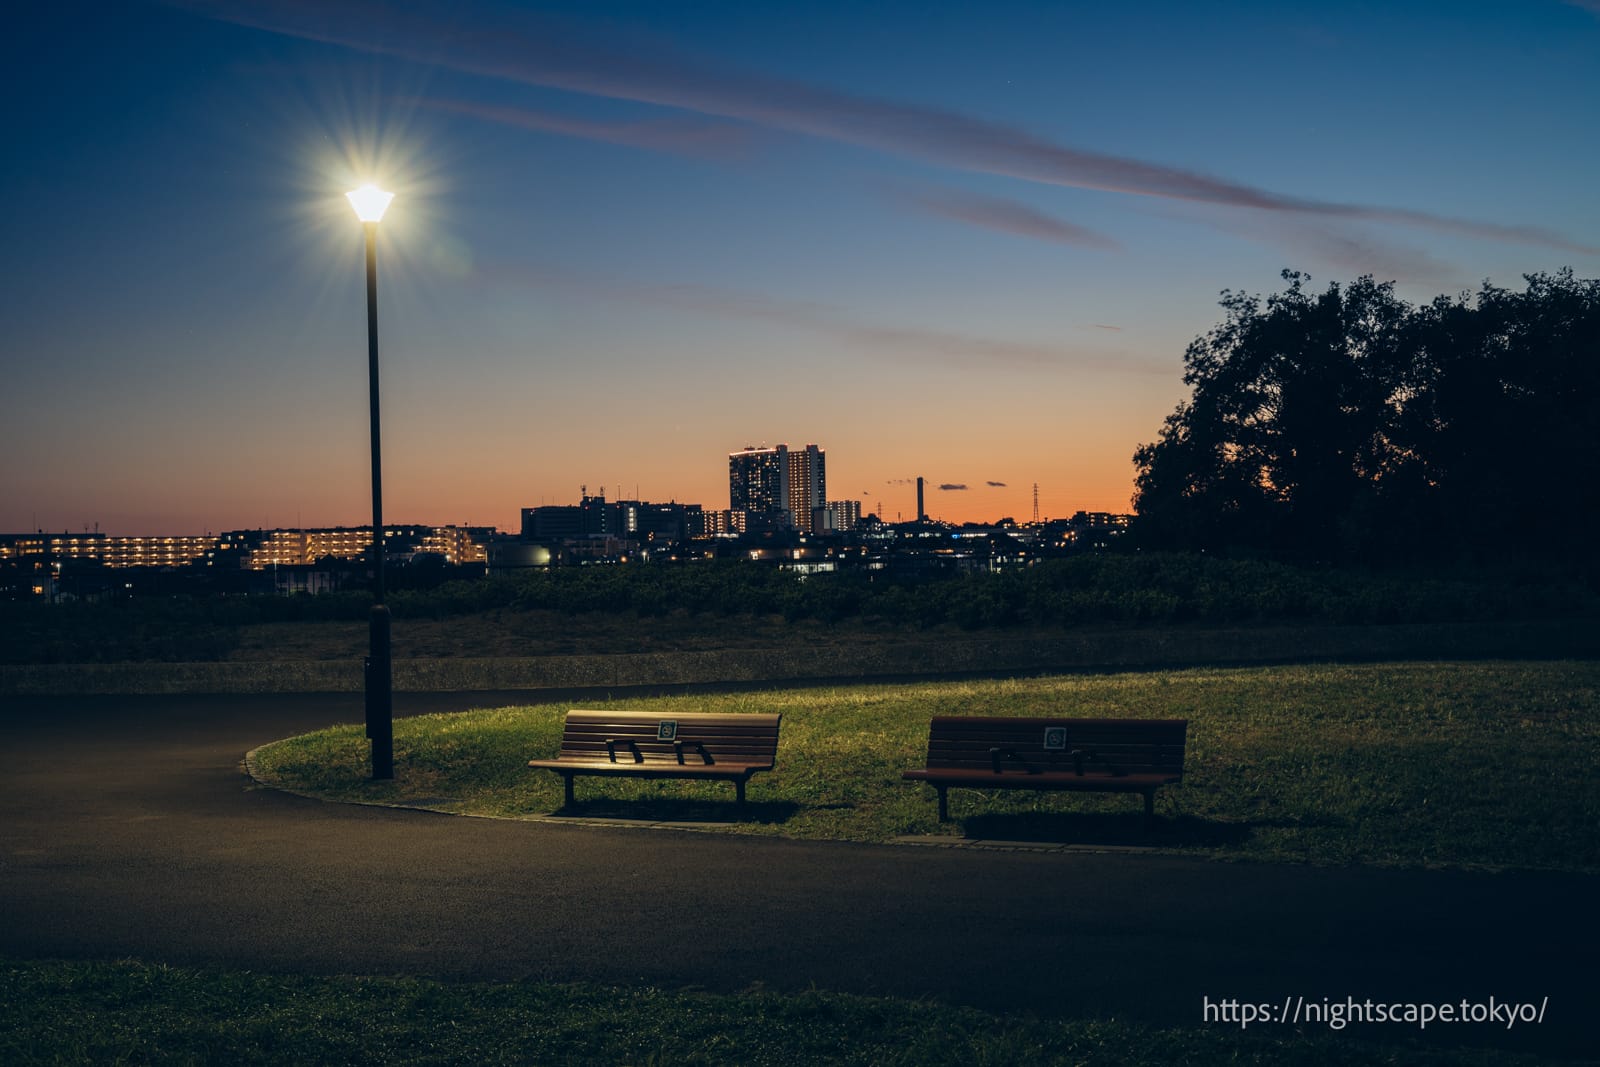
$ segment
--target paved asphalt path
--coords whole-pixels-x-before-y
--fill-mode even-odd
[[[687,832],[483,820],[317,802],[257,787],[242,773],[242,753],[269,740],[361,716],[360,695],[235,697],[0,698],[0,956],[68,958],[122,957],[289,972],[429,975],[447,978],[576,980],[727,991],[825,989],[945,1000],[987,1008],[1072,1017],[1117,1016],[1173,1025],[1201,1025],[1204,998],[1283,1004],[1286,997],[1418,1002],[1549,1001],[1543,1025],[1430,1027],[1424,1042],[1494,1044],[1566,1054],[1594,1051],[1600,993],[1595,878],[1557,875],[1333,869],[1216,862],[1166,856],[812,843]],[[528,694],[398,694],[400,714],[528,700]],[[1347,1029],[1375,1039],[1417,1037],[1407,1025]]]

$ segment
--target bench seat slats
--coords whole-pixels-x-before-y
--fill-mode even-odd
[[[1146,754],[1124,752],[1100,746],[1086,745],[1068,752],[1049,752],[1002,744],[994,747],[986,746],[979,753],[964,753],[954,757],[933,753],[928,761],[929,766],[974,770],[989,770],[992,765],[992,754],[996,751],[1006,754],[1014,769],[1020,767],[1019,761],[1025,761],[1028,766],[1036,770],[1076,771],[1078,758],[1084,759],[1085,772],[1108,764],[1121,771],[1152,773],[1180,773],[1181,762],[1164,754],[1157,757]]]
[[[567,715],[567,727],[578,728],[589,726],[614,727],[623,724],[636,724],[653,728],[658,721],[675,719],[694,723],[697,729],[713,732],[723,729],[738,731],[751,730],[776,731],[781,714],[747,714],[666,713],[648,712],[604,712],[573,710]]]
[[[642,763],[635,762],[629,755],[620,752],[615,763],[608,758],[590,758],[570,759],[565,757],[549,760],[532,760],[527,764],[530,768],[562,771],[576,769],[588,774],[620,774],[626,772],[645,776],[670,777],[701,773],[715,777],[733,777],[773,769],[772,761],[760,762],[725,761],[719,758],[712,764],[704,764],[697,755],[692,760],[686,754],[686,762],[680,766],[674,758],[669,760],[649,759]]]
[[[1133,783],[1141,786],[1153,784],[1173,784],[1181,780],[1181,775],[1174,773],[1131,773],[1119,774],[1087,765],[1081,775],[1070,768],[1049,770],[1034,774],[1012,767],[1004,767],[998,775],[987,765],[980,769],[956,768],[930,768],[907,770],[902,775],[903,779],[952,782],[972,782],[982,787],[994,782],[996,788],[1017,787],[1025,788],[1035,783],[1050,783],[1069,780],[1086,781],[1098,784]]]
[[[653,731],[649,736],[632,735],[619,731],[600,737],[563,741],[562,751],[577,754],[588,752],[606,752],[606,742],[613,740],[631,742],[644,752],[657,751],[669,754],[673,749],[673,741],[658,740]],[[770,741],[759,743],[741,739],[730,740],[703,734],[680,733],[676,740],[689,744],[698,742],[716,751],[732,754],[741,752],[755,755],[770,753],[773,747]]]
[[[902,774],[905,780],[925,781],[937,785],[981,789],[1018,788],[1045,791],[1143,792],[1155,786],[1175,784],[1181,780],[1177,775],[1135,774],[1116,776],[1106,773],[1089,773],[1079,776],[1071,772],[1030,775],[1020,772],[1008,772],[998,775],[988,772],[982,774],[950,769],[908,770]]]
[[[747,782],[754,773],[772,769],[766,766],[725,767],[721,765],[684,765],[616,763],[575,764],[550,762],[529,764],[531,768],[552,770],[565,775],[577,775],[591,777],[619,777],[714,781]]]
[[[656,738],[656,722],[646,724],[598,724],[592,727],[573,730],[564,735],[567,740],[578,742],[588,739],[598,740],[611,736],[626,736],[650,739]],[[730,741],[757,744],[768,742],[776,733],[776,728],[758,730],[754,729],[708,729],[696,727],[695,734],[699,737],[716,737]]]
[[[671,750],[657,751],[642,749],[643,761],[636,761],[626,746],[618,745],[615,761],[603,747],[595,751],[572,752],[564,751],[551,763],[555,765],[603,765],[625,762],[633,766],[658,767],[663,770],[680,766],[676,753]],[[713,746],[707,746],[712,755],[712,766],[737,765],[759,766],[771,770],[773,760],[754,754],[724,754]],[[684,750],[684,764],[706,765],[702,756],[691,746]]]
[[[931,721],[939,724],[944,732],[955,735],[965,732],[994,732],[1015,729],[1028,729],[1050,725],[1064,725],[1078,729],[1104,728],[1118,730],[1136,723],[1151,728],[1162,726],[1179,729],[1187,726],[1187,720],[1174,719],[1082,718],[1057,718],[1026,716],[936,716]]]

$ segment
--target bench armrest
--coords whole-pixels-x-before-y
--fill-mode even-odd
[[[1101,764],[1114,777],[1126,777],[1126,772],[1093,750],[1076,749],[1070,753],[1070,757],[1073,761],[1075,774],[1081,777],[1085,760],[1091,760]]]
[[[617,745],[625,745],[631,752],[634,763],[644,763],[644,757],[634,740],[623,738],[611,738],[604,741],[611,763],[617,762],[616,749]]]
[[[714,765],[714,759],[706,748],[703,743],[696,741],[689,741],[677,740],[673,746],[679,765],[685,764],[684,752],[685,746],[693,746],[702,758],[705,765]]]
[[[1020,764],[1027,774],[1040,774],[1040,770],[1032,766],[1019,754],[1015,748],[1002,748],[996,747],[989,750],[993,772],[998,775],[1002,773],[1002,759],[1008,759],[1013,760]]]

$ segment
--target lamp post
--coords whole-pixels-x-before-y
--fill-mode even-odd
[[[368,184],[346,194],[364,227],[365,235],[372,489],[374,601],[370,617],[370,653],[365,665],[365,701],[366,733],[371,742],[372,779],[393,779],[392,676],[390,612],[384,601],[384,544],[381,485],[379,366],[377,333],[376,258],[377,225],[394,195]]]

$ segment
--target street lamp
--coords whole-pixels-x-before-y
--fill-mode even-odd
[[[365,665],[365,697],[366,733],[371,741],[372,778],[393,779],[392,674],[390,611],[384,601],[384,543],[381,496],[379,365],[377,333],[376,260],[377,226],[394,195],[367,184],[346,194],[364,227],[365,235],[372,486],[374,601],[370,617],[370,654]]]

